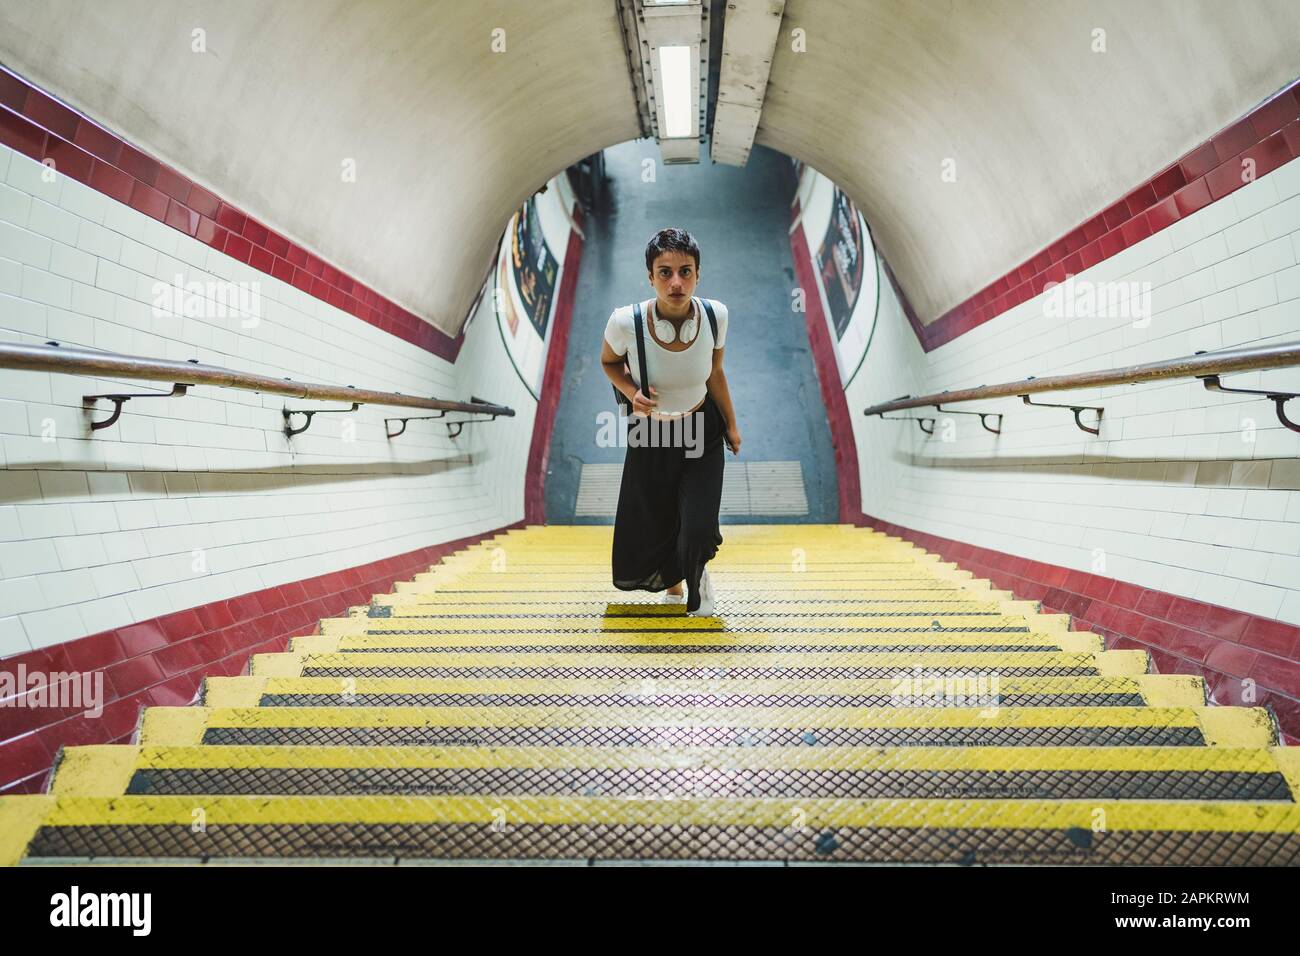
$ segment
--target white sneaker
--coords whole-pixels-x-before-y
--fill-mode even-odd
[[[662,603],[667,604],[685,604],[687,599],[685,593],[679,594],[666,593],[662,596]]]
[[[715,597],[707,568],[702,571],[700,583],[700,604],[694,614],[698,616],[712,616],[715,609]]]

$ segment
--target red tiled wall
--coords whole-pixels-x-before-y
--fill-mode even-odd
[[[0,661],[0,670],[16,676],[20,663],[28,672],[104,672],[104,711],[98,719],[84,717],[81,710],[0,706],[0,794],[40,792],[60,746],[129,742],[143,706],[185,705],[192,702],[205,676],[233,676],[243,673],[252,654],[285,651],[290,637],[314,633],[320,618],[343,615],[349,607],[368,604],[374,594],[390,592],[394,582],[411,579],[448,555],[524,522],[489,532],[435,545],[346,570],[254,592],[101,633]]]
[[[571,231],[563,266],[563,275],[557,297],[554,322],[550,336],[539,403],[536,410],[525,480],[525,521],[531,524],[545,524],[545,487],[551,437],[560,399],[579,269],[583,247],[583,240],[576,229]],[[575,204],[573,212],[574,222],[579,230],[583,226],[584,214],[580,205]]]
[[[1186,154],[1102,211],[926,326],[914,320],[912,324],[926,352],[1042,293],[1046,282],[1063,282],[1068,274],[1080,273],[1245,185],[1242,178],[1242,163],[1249,158],[1255,161],[1255,179],[1300,156],[1300,80],[1278,95]]]
[[[464,341],[463,330],[455,339],[257,221],[228,200],[214,194],[11,73],[0,69],[0,143],[38,161],[53,160],[57,171],[182,232],[231,257],[453,363]]]
[[[1015,594],[1016,598],[1039,601],[1045,611],[1071,614],[1073,628],[1102,634],[1108,648],[1148,650],[1158,673],[1204,675],[1211,699],[1218,704],[1270,706],[1276,715],[1287,744],[1300,744],[1300,627],[1098,575],[1034,561],[913,530],[868,517],[859,523],[906,539]],[[1244,678],[1255,682],[1254,701],[1244,698]]]
[[[858,513],[861,496],[855,435],[851,426],[846,396],[840,378],[834,352],[835,347],[828,330],[811,255],[803,228],[796,228],[790,235],[796,278],[800,287],[812,293],[805,296],[805,319],[815,366],[818,370],[823,400],[831,426],[831,435],[836,465],[840,520],[847,523],[853,514]],[[797,199],[792,207],[792,219],[797,222],[800,210]]]

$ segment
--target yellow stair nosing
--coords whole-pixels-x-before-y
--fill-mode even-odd
[[[57,796],[117,796],[125,794],[133,775],[140,770],[213,769],[282,769],[535,768],[539,769],[638,768],[665,770],[825,770],[889,772],[991,771],[1048,773],[1093,772],[1148,772],[1279,773],[1287,782],[1293,802],[1300,793],[1294,765],[1283,748],[1147,747],[982,747],[702,748],[527,747],[235,746],[148,746],[111,744],[69,747],[49,791]]]
[[[465,726],[468,720],[480,727],[630,727],[635,726],[692,727],[702,718],[711,726],[818,729],[823,728],[1012,728],[1113,727],[1200,728],[1209,746],[1244,748],[1277,746],[1269,714],[1262,708],[1215,707],[1201,708],[1114,707],[1098,708],[990,706],[984,707],[868,707],[846,708],[802,707],[661,707],[650,709],[628,706],[600,707],[483,707],[475,708],[404,706],[199,708],[195,707],[145,707],[138,742],[143,745],[199,744],[207,728],[264,727],[412,727]]]
[[[1134,677],[1014,677],[989,681],[932,677],[903,685],[898,678],[804,680],[772,678],[681,679],[593,678],[570,679],[505,677],[492,679],[460,678],[299,677],[295,674],[286,676],[252,676],[207,678],[201,703],[210,707],[256,707],[264,694],[365,695],[441,694],[600,696],[671,696],[687,694],[709,694],[751,696],[888,696],[900,702],[939,695],[987,695],[1056,696],[1064,694],[1139,694],[1146,706],[1199,708],[1208,706],[1203,679],[1186,675],[1141,675]]]
[[[798,816],[811,828],[997,829],[1034,830],[1095,829],[1098,811],[1104,811],[1107,831],[1295,833],[1300,830],[1300,805],[1222,801],[1018,800],[926,800],[806,798],[692,797],[669,801],[656,797],[521,797],[438,795],[415,798],[388,796],[334,796],[305,800],[299,797],[222,796],[204,798],[203,808],[207,825],[403,824],[490,823],[503,819],[508,824],[548,825],[598,823],[632,826],[740,826],[785,828]],[[5,842],[6,857],[16,843],[19,857],[39,827],[109,825],[191,826],[195,797],[184,796],[66,797],[0,797],[0,819],[7,828],[18,821],[18,837]]]

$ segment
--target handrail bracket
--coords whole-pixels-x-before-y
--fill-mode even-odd
[[[290,438],[307,431],[311,427],[314,414],[345,413],[354,412],[359,408],[361,403],[353,402],[349,408],[341,409],[317,409],[311,410],[282,408],[282,412],[285,422],[284,430],[286,437]],[[293,428],[291,421],[291,416],[296,414],[303,415],[306,419],[306,423],[300,428]]]
[[[117,422],[122,412],[123,404],[133,398],[157,398],[182,397],[187,394],[189,384],[174,383],[171,391],[167,393],[157,392],[101,394],[83,396],[83,403],[92,402],[101,399],[106,399],[114,402],[114,409],[109,418],[98,422],[90,422],[92,431],[108,428]]]
[[[1026,405],[1038,407],[1067,408],[1073,412],[1075,423],[1080,430],[1095,435],[1099,435],[1101,421],[1104,411],[1104,407],[1048,403],[1032,401],[1029,395],[1023,394],[1019,396]],[[1097,427],[1091,427],[1083,423],[1080,413],[1085,410],[1094,411],[1097,415]]]
[[[1002,413],[971,412],[958,410],[944,409],[938,403],[933,406],[939,412],[945,414],[956,414],[979,415],[982,427],[986,430],[994,434],[1001,434],[1002,419],[1003,417]],[[998,423],[996,428],[989,425],[987,419],[997,417]]]
[[[425,416],[411,416],[399,418],[384,418],[387,437],[391,439],[399,436],[405,432],[407,423],[413,420],[418,421],[439,419],[445,417],[446,412],[445,410],[433,415]],[[392,431],[388,424],[392,422],[398,422],[402,425],[398,430]]]
[[[925,417],[901,416],[888,416],[882,413],[878,413],[878,417],[883,420],[903,420],[916,421],[922,432],[928,435],[933,435],[936,423],[935,418]],[[929,428],[926,427],[926,423],[929,423]]]
[[[1218,374],[1206,376],[1198,376],[1206,389],[1223,393],[1231,393],[1261,395],[1274,402],[1276,414],[1279,421],[1284,427],[1296,432],[1300,432],[1300,424],[1288,418],[1285,408],[1286,403],[1291,399],[1300,398],[1300,393],[1292,393],[1253,389],[1233,388],[1222,385]]]
[[[443,410],[434,415],[426,416],[410,416],[399,418],[385,418],[386,436],[391,439],[399,436],[405,432],[408,421],[432,420],[444,418],[447,410]],[[487,413],[490,417],[481,419],[467,419],[459,421],[443,422],[448,428],[448,436],[453,439],[459,437],[463,425],[471,423],[493,421],[499,416],[499,412]],[[476,396],[471,395],[470,402],[474,403],[493,404]],[[399,422],[401,427],[394,432],[390,427],[391,422]]]

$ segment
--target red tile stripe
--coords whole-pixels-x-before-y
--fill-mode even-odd
[[[1168,166],[1106,208],[926,326],[913,322],[923,349],[928,352],[1043,292],[1046,282],[1063,282],[1068,274],[1078,274],[1242,187],[1243,162],[1254,160],[1256,180],[1300,155],[1300,79],[1283,91]]]
[[[218,196],[14,74],[0,69],[0,143],[37,161],[53,160],[57,171],[196,239],[227,255],[416,346],[454,363],[464,340],[464,329],[454,338],[256,220],[223,197]]]
[[[104,711],[97,720],[84,717],[81,710],[0,706],[0,795],[39,792],[61,746],[129,741],[144,706],[187,705],[194,699],[204,677],[241,675],[252,654],[284,651],[290,637],[313,633],[320,618],[343,615],[349,607],[368,604],[374,594],[389,592],[396,581],[409,580],[453,552],[525,523],[519,522],[496,530],[424,548],[349,569],[245,594],[1,660],[0,670],[15,675],[20,664],[30,673],[104,672]]]
[[[539,402],[535,414],[525,479],[525,523],[546,524],[545,489],[551,438],[561,394],[579,270],[584,242],[578,231],[584,224],[584,214],[581,205],[575,205],[573,216],[577,229],[571,229],[563,266],[563,275],[558,293]]]
[[[827,325],[811,255],[804,229],[796,228],[789,234],[798,284],[805,290],[805,319],[810,346],[818,373],[823,401],[831,426],[831,435],[836,465],[840,521],[848,523],[860,512],[858,503],[861,499],[855,434],[850,424],[850,415],[834,352],[835,347]],[[798,221],[800,205],[797,199],[792,208],[792,219]]]
[[[1094,574],[1030,560],[914,530],[868,516],[856,523],[905,539],[1013,593],[1019,599],[1039,601],[1045,612],[1071,614],[1073,628],[1101,634],[1109,649],[1141,649],[1150,653],[1156,672],[1204,676],[1212,700],[1217,704],[1272,707],[1287,744],[1300,744],[1300,627]],[[1243,699],[1243,678],[1255,681],[1255,700]]]

